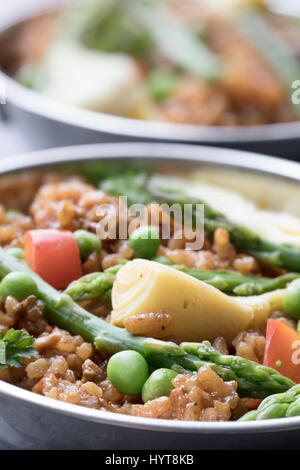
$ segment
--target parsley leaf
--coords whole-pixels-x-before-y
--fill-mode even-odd
[[[0,368],[5,368],[8,366],[10,366],[18,368],[23,366],[22,358],[27,358],[29,359],[36,354],[37,354],[36,350],[32,347],[35,339],[31,336],[30,336],[22,330],[14,330],[12,327],[3,338],[0,332]]]

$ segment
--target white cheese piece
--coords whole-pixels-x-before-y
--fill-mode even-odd
[[[130,113],[140,100],[141,92],[140,80],[137,66],[134,59],[124,54],[115,53],[109,54],[89,50],[74,41],[59,41],[51,47],[41,67],[42,71],[41,89],[39,91],[48,97],[67,104],[111,114],[122,115]]]

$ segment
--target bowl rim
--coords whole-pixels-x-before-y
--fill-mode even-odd
[[[204,126],[170,123],[155,121],[148,121],[106,114],[61,103],[46,97],[23,86],[0,70],[0,84],[2,80],[7,97],[7,102],[32,114],[41,116],[47,119],[68,125],[96,132],[134,138],[159,140],[178,142],[228,144],[239,144],[273,142],[300,138],[300,121],[250,126]]]
[[[59,148],[34,152],[0,160],[0,176],[24,170],[82,161],[86,162],[100,160],[139,159],[160,161],[201,163],[235,169],[255,171],[261,174],[280,176],[283,180],[300,181],[300,164],[295,162],[244,151],[202,146],[195,146],[183,144],[164,144],[148,142],[149,143],[120,143],[94,144]],[[87,408],[54,400],[20,388],[0,380],[0,396],[12,398],[29,406],[37,406],[42,409],[98,423],[151,431],[195,433],[233,433],[272,432],[300,428],[300,417],[249,422],[194,422],[136,417]]]
[[[148,121],[106,114],[69,105],[53,100],[27,88],[0,70],[0,84],[3,83],[5,92],[7,96],[7,102],[30,113],[58,122],[96,132],[145,139],[157,139],[176,142],[241,144],[288,140],[300,138],[300,121],[250,126],[205,126],[171,123],[156,121]],[[19,25],[30,18],[37,17],[45,13],[57,10],[59,4],[61,10],[64,5],[69,6],[69,2],[64,0],[60,3],[56,0],[45,0],[43,7],[29,8],[23,5],[16,15],[15,19],[10,18],[8,22],[0,24],[0,36],[7,34],[9,30]]]

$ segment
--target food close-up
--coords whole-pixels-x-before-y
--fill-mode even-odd
[[[1,327],[3,346],[7,351],[7,366],[0,371],[1,378],[35,393],[66,402],[116,413],[153,418],[205,421],[247,420],[300,415],[295,385],[300,379],[299,364],[293,363],[294,341],[300,340],[297,323],[300,318],[300,221],[296,215],[263,209],[235,192],[201,181],[201,170],[181,176],[128,167],[117,172],[100,163],[95,168],[71,175],[55,172],[24,176],[29,203],[21,212],[15,202],[10,209],[11,192],[19,180],[11,176],[11,187],[7,186],[8,206],[1,205],[0,264]],[[174,205],[189,206],[196,219],[199,204],[204,204],[204,239],[199,248],[191,249],[180,221],[166,210]],[[286,396],[286,406],[267,414],[261,412],[270,400],[275,400]],[[116,238],[108,231],[101,241],[97,225],[114,223]],[[138,217],[130,212],[134,204],[144,205]],[[125,239],[119,238],[120,225],[126,224]],[[128,206],[122,205],[118,196],[127,196]],[[169,225],[170,237],[164,237],[165,225]],[[156,217],[158,225],[148,225]],[[245,207],[249,213],[245,220]]]
[[[0,139],[4,142],[0,162],[0,417],[0,449],[32,449],[133,450],[146,453],[148,449],[239,450],[297,449],[300,429],[300,115],[300,12],[292,2],[256,1],[101,0],[38,4],[16,16],[18,0],[6,25],[0,27]],[[210,145],[187,145],[192,142]]]

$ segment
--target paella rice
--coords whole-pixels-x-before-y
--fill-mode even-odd
[[[169,213],[170,237],[165,240],[162,235],[162,216],[157,226],[148,225],[151,206],[160,213],[163,202],[171,204],[178,195],[169,189],[172,176],[160,176],[160,185],[165,184],[165,193],[155,191],[153,176],[148,174],[141,194],[145,198],[145,187],[150,194],[145,207],[147,217],[133,216],[129,206],[121,205],[119,197],[127,190],[114,185],[117,175],[108,176],[94,185],[85,176],[61,173],[31,174],[6,178],[1,195],[0,218],[0,297],[0,330],[8,361],[1,364],[0,379],[49,398],[100,410],[148,418],[206,421],[224,421],[241,419],[253,419],[253,412],[259,414],[261,400],[277,393],[288,393],[294,384],[300,381],[299,367],[293,363],[283,345],[293,354],[292,341],[299,337],[297,329],[300,268],[298,247],[289,246],[287,255],[285,244],[276,245],[277,257],[274,262],[274,244],[259,235],[254,236],[256,250],[252,246],[253,234],[234,224],[206,203],[205,236],[201,247],[193,250],[188,248],[188,239],[175,237],[180,223]],[[104,219],[109,222],[121,207],[114,224],[118,232],[123,216],[127,221],[126,239],[105,237],[99,240],[96,227]],[[121,310],[122,288],[126,293],[125,317]],[[192,293],[199,292],[202,303],[193,304]],[[28,346],[19,349],[17,334]],[[26,204],[22,192],[14,193],[15,186],[24,188]],[[85,320],[92,321],[97,331],[90,328]],[[139,175],[129,170],[129,174],[138,180]],[[185,300],[179,305],[177,300],[181,294]],[[164,296],[166,300],[161,308],[158,304]],[[120,177],[126,183],[126,171]],[[139,238],[136,233],[143,233],[147,237]],[[269,260],[265,250],[271,248]],[[193,333],[191,339],[187,322]]]

